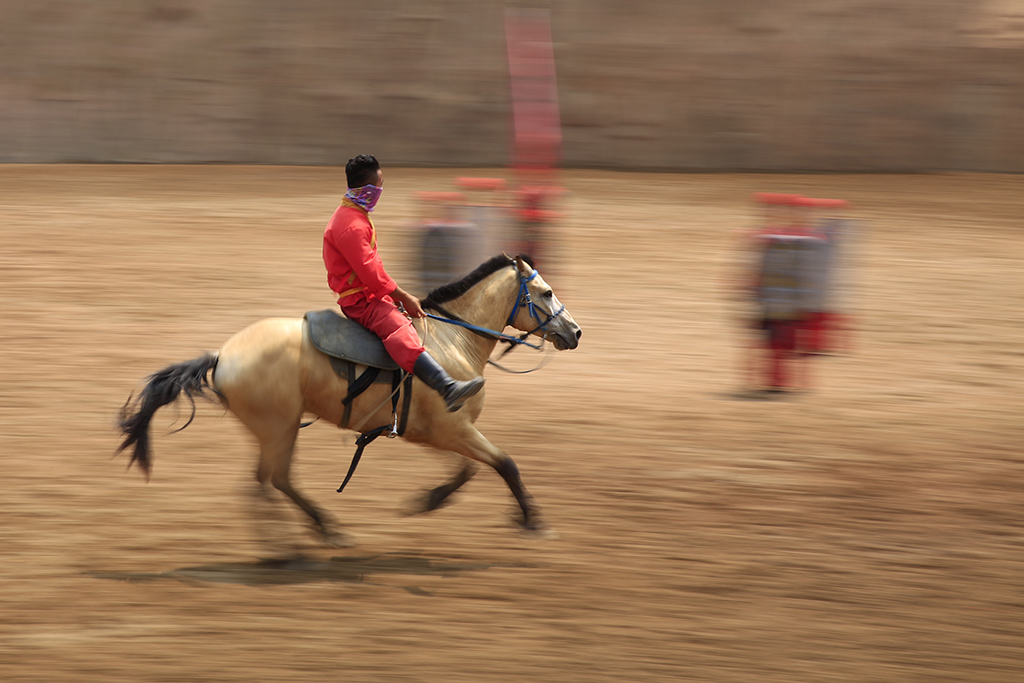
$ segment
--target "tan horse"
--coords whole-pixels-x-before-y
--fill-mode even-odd
[[[347,545],[335,521],[296,490],[290,482],[291,461],[303,414],[309,413],[341,426],[348,383],[333,370],[329,358],[312,345],[306,320],[274,318],[256,322],[228,339],[219,351],[169,367],[151,376],[137,398],[126,403],[119,422],[124,438],[117,452],[134,446],[129,466],[135,462],[148,478],[150,469],[149,424],[157,409],[176,400],[182,391],[190,400],[211,387],[224,405],[254,434],[261,448],[256,477],[262,488],[268,481],[303,510],[327,544]],[[414,321],[429,353],[456,379],[468,379],[482,374],[498,340],[498,331],[508,325],[548,340],[559,350],[576,348],[582,331],[546,283],[524,258],[499,255],[484,263],[461,281],[435,289],[423,302],[424,309],[437,311],[469,327],[429,318]],[[531,530],[544,528],[535,505],[524,487],[514,461],[485,438],[473,425],[483,409],[484,391],[471,398],[459,412],[449,413],[441,396],[416,379],[407,415],[404,439],[460,454],[469,459],[455,476],[429,492],[418,502],[416,512],[433,511],[477,472],[479,462],[492,466],[504,479],[522,510],[521,527]],[[353,401],[349,424],[361,430],[392,423],[391,385],[377,383]]]

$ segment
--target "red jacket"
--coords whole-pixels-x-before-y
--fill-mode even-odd
[[[327,278],[331,290],[337,294],[339,304],[347,298],[349,304],[359,299],[379,299],[393,292],[397,286],[395,282],[387,273],[378,254],[375,231],[367,213],[349,201],[344,200],[330,220],[324,232],[323,257],[327,271]]]

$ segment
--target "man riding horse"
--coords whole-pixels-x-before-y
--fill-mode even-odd
[[[418,299],[401,288],[387,273],[378,254],[375,229],[369,215],[373,211],[382,191],[383,175],[378,161],[371,155],[358,155],[347,162],[346,169],[348,191],[326,227],[323,242],[323,256],[329,284],[344,315],[375,333],[382,341],[389,354],[402,369],[413,374],[443,397],[450,412],[458,411],[465,401],[481,391],[485,380],[481,376],[465,381],[455,380],[426,351],[408,315],[420,318],[426,316]],[[396,305],[401,303],[405,314]]]
[[[378,334],[394,362],[437,391],[444,401],[431,392],[408,391],[402,412],[407,428],[397,436],[469,459],[454,477],[427,492],[411,507],[414,512],[434,511],[476,474],[477,462],[492,467],[507,484],[522,513],[517,523],[527,531],[544,531],[545,526],[512,458],[489,441],[474,425],[482,410],[483,371],[499,340],[524,343],[524,339],[501,333],[507,326],[551,342],[556,350],[577,349],[582,331],[538,271],[523,257],[498,254],[458,281],[434,289],[424,303],[400,289],[386,273],[377,254],[373,226],[367,217],[379,197],[383,177],[376,160],[369,156],[352,159],[347,168],[349,191],[324,233],[324,257],[330,283],[343,313]],[[183,396],[191,401],[198,396],[212,397],[238,418],[260,444],[255,476],[263,493],[268,482],[302,510],[326,544],[351,545],[333,517],[304,496],[291,481],[293,455],[304,415],[310,414],[348,430],[348,419],[382,425],[397,417],[396,405],[387,401],[391,387],[372,383],[348,403],[352,381],[338,372],[331,357],[314,342],[315,315],[301,318],[269,318],[256,321],[232,336],[216,351],[170,366],[150,376],[138,395],[128,399],[117,421],[124,438],[118,450],[132,449],[131,460],[148,476],[151,466],[150,424],[157,410]],[[430,318],[449,323],[433,328],[422,344],[413,322],[397,308],[400,301],[413,316],[424,318],[423,307],[443,313],[415,322],[425,330]],[[454,380],[435,358],[461,377],[475,378],[465,381]]]

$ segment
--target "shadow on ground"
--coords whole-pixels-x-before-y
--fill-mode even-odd
[[[447,577],[499,567],[506,568],[532,568],[532,565],[518,563],[514,564],[471,562],[411,555],[388,554],[374,556],[352,557],[334,557],[326,561],[302,557],[257,560],[253,562],[223,563],[181,568],[159,573],[108,572],[90,571],[85,574],[94,578],[132,582],[140,582],[172,579],[187,583],[223,583],[254,586],[303,584],[317,582],[365,583],[371,585],[386,585],[373,582],[372,577],[387,575],[436,576]],[[418,595],[430,595],[419,587],[401,586],[405,590]]]

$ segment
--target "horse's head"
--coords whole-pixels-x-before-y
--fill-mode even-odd
[[[580,328],[566,308],[558,299],[551,288],[533,267],[520,256],[514,258],[519,284],[519,289],[515,305],[509,317],[507,324],[521,331],[538,336],[551,342],[556,349],[561,350],[577,348],[582,333]]]

